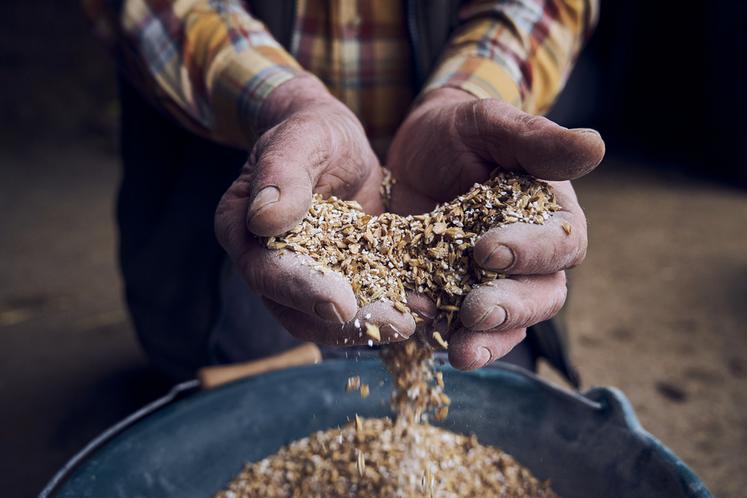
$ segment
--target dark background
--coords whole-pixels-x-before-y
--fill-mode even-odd
[[[603,2],[598,28],[579,62],[568,86],[553,113],[559,120],[595,127],[602,131],[611,154],[632,159],[644,159],[660,166],[742,185],[747,181],[747,99],[744,92],[747,87],[747,54],[744,25],[747,20],[747,3],[735,1],[697,2],[608,2]]]
[[[575,358],[588,385],[619,385],[630,397],[645,426],[683,457],[720,497],[744,496],[747,471],[743,452],[747,445],[747,364],[744,299],[747,294],[747,205],[743,189],[747,181],[746,17],[747,2],[603,2],[600,23],[551,116],[566,126],[597,127],[609,145],[604,167],[576,185],[589,217],[591,245],[588,261],[574,275],[569,315]],[[139,349],[121,299],[112,211],[118,181],[117,124],[119,113],[113,61],[92,37],[77,3],[42,0],[5,0],[0,7],[0,322],[0,496],[34,496],[53,473],[94,435],[167,389],[168,385],[152,371]]]

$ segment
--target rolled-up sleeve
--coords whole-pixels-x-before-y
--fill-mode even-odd
[[[112,47],[126,76],[158,106],[188,128],[211,139],[247,149],[256,138],[258,113],[266,96],[277,86],[303,72],[298,63],[271,35],[262,23],[247,12],[238,0],[85,0],[84,6],[93,23],[94,31]]]
[[[459,14],[459,25],[424,89],[424,93],[437,88],[448,87],[460,88],[480,98],[497,98],[508,102],[529,113],[542,113],[548,110],[565,83],[580,49],[597,21],[597,2],[593,0],[495,0],[491,1],[472,1],[462,7]]]

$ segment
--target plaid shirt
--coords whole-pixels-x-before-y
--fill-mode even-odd
[[[256,119],[264,98],[276,87],[306,70],[321,79],[333,94],[358,115],[373,143],[387,143],[416,95],[412,80],[410,47],[402,0],[297,0],[297,15],[289,54],[239,0],[83,0],[96,32],[114,47],[128,76],[162,108],[191,130],[221,142],[248,148],[256,138]],[[595,19],[596,0],[475,0],[466,2],[459,12],[459,24],[422,92],[444,87],[460,88],[480,98],[499,98],[531,113],[542,113],[550,106],[563,85],[583,41]],[[116,11],[111,5],[122,4]]]

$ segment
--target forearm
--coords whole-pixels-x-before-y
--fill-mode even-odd
[[[545,112],[561,90],[573,66],[576,57],[594,22],[596,1],[592,0],[560,0],[556,1],[520,0],[513,2],[475,1],[467,4],[460,13],[461,24],[426,86],[424,93],[444,87],[458,88],[480,98],[498,98],[532,114]]]

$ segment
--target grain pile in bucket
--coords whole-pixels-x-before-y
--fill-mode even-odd
[[[442,329],[425,332],[423,327],[409,340],[382,346],[381,355],[395,383],[391,401],[396,420],[359,418],[341,428],[321,431],[294,442],[260,462],[250,464],[215,498],[296,497],[555,497],[548,484],[539,482],[529,471],[499,449],[480,445],[476,439],[428,425],[429,414],[442,421],[447,415],[450,401],[445,393],[442,374],[434,368],[433,346],[448,348],[447,337],[458,321],[458,311],[465,295],[476,286],[502,276],[474,265],[471,252],[478,237],[489,229],[515,222],[542,224],[559,207],[548,185],[526,176],[499,173],[484,184],[475,184],[469,192],[423,216],[401,216],[387,212],[376,217],[364,213],[358,203],[315,195],[312,205],[301,223],[286,234],[266,240],[268,249],[285,249],[309,256],[320,271],[333,270],[348,278],[361,306],[377,300],[386,300],[402,313],[410,313],[405,292],[410,291],[425,294],[437,304],[438,314],[435,321]],[[347,380],[347,391],[359,391],[364,399],[368,394],[368,386],[356,377]],[[373,339],[381,340],[377,325],[364,323],[361,328]],[[388,198],[392,180],[386,180],[381,192]]]
[[[547,498],[556,497],[547,483],[540,482],[510,456],[498,449],[479,444],[476,438],[457,434],[426,424],[415,424],[403,435],[390,419],[363,419],[357,418],[342,428],[317,432],[282,449],[276,454],[256,463],[247,465],[235,480],[217,498],[343,497],[420,498],[488,498],[492,497],[515,498]]]

